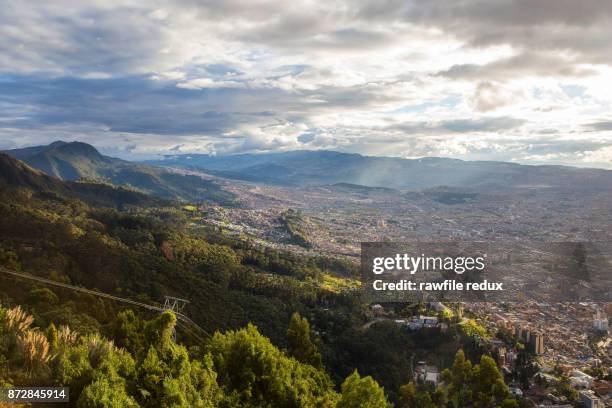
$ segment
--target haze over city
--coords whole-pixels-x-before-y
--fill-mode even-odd
[[[595,1],[562,1],[550,2],[424,1],[280,2],[276,1],[162,2],[105,1],[81,3],[62,1],[32,6],[24,2],[3,1],[0,19],[0,150],[44,144],[57,140],[92,142],[105,154],[130,159],[151,159],[163,154],[188,153],[228,154],[321,149],[410,158],[429,156],[612,168],[612,124],[609,80],[612,69],[611,37],[612,3]]]

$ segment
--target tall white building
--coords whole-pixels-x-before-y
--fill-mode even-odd
[[[604,332],[608,332],[609,328],[608,318],[607,314],[598,310],[594,316],[593,324],[593,328],[595,331]]]

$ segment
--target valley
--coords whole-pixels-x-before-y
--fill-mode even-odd
[[[301,185],[239,180],[193,168],[145,166],[149,174],[163,175],[163,190],[152,190],[114,178],[116,162],[105,158],[96,167],[97,176],[85,177],[90,161],[79,154],[64,166],[81,170],[81,176],[63,180],[43,165],[38,170],[5,154],[0,154],[1,228],[0,262],[6,267],[46,279],[68,283],[155,305],[166,295],[190,299],[186,312],[206,332],[229,333],[255,323],[257,332],[247,327],[249,337],[266,336],[266,347],[287,346],[286,328],[296,311],[307,318],[321,356],[314,360],[323,362],[332,382],[339,384],[356,368],[379,382],[392,402],[401,401],[401,388],[419,370],[416,357],[439,367],[450,367],[458,347],[474,362],[486,354],[505,357],[497,363],[506,370],[505,378],[529,392],[535,385],[530,367],[509,360],[518,356],[551,371],[562,361],[564,372],[609,364],[610,342],[589,329],[589,313],[609,313],[609,304],[581,301],[579,323],[574,316],[576,308],[558,307],[554,280],[538,278],[547,272],[537,245],[545,242],[586,241],[609,242],[612,234],[612,199],[610,191],[585,178],[580,187],[519,185],[505,188],[495,185],[463,187],[435,186],[418,189],[365,186],[344,182],[316,185]],[[519,268],[501,263],[499,273],[510,278],[508,290],[494,302],[452,302],[364,304],[359,288],[359,259],[361,242],[488,242],[501,260],[518,248],[527,248]],[[129,341],[114,327],[127,317],[110,301],[92,302],[59,289],[43,295],[53,299],[50,304],[36,299],[44,294],[36,286],[6,285],[0,292],[0,303],[22,302],[35,316],[36,324],[44,327],[55,321],[81,328],[86,333],[102,333],[121,342]],[[545,337],[545,348],[533,351],[529,342],[513,332],[513,327],[528,327],[531,333],[543,333],[552,320],[554,332],[568,341]],[[207,198],[190,193],[186,185],[205,186]],[[187,332],[181,332],[178,341],[193,346],[198,342]],[[131,172],[143,171],[137,164],[127,163]],[[591,284],[610,286],[593,275]],[[537,293],[547,296],[539,301],[528,300]],[[130,348],[141,365],[138,348]],[[224,392],[232,392],[232,384],[224,384]],[[185,191],[170,197],[166,191]],[[540,283],[524,286],[534,279]]]
[[[430,241],[464,240],[481,241],[498,240],[511,242],[528,238],[534,241],[608,241],[612,239],[612,220],[607,216],[612,210],[612,194],[611,190],[595,189],[580,191],[559,188],[537,189],[520,187],[507,190],[439,188],[417,191],[409,191],[341,184],[321,186],[281,186],[231,180],[195,171],[187,173],[211,179],[235,196],[239,204],[235,209],[208,204],[200,207],[205,215],[198,222],[217,226],[232,234],[244,234],[272,245],[301,250],[298,246],[289,244],[278,219],[285,210],[292,209],[301,212],[307,221],[304,226],[306,234],[314,249],[329,254],[358,257],[360,242],[392,240],[397,241]],[[467,197],[467,199],[450,203],[444,201],[450,196]],[[186,170],[173,168],[177,172],[185,174]]]

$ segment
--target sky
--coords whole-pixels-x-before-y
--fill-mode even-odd
[[[78,140],[93,144],[106,154],[135,160],[182,153],[228,154],[313,149],[321,149],[411,158],[437,155],[469,160],[499,160],[533,164],[564,164],[612,169],[612,2],[605,0],[434,0],[314,1],[210,0],[144,1],[100,0],[31,2],[0,0],[0,149],[46,144],[56,140]]]

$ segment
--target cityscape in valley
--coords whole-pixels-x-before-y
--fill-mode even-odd
[[[286,211],[295,211],[300,214],[300,228],[306,238],[306,248],[358,260],[361,242],[388,241],[418,241],[431,242],[460,240],[495,241],[506,244],[509,252],[520,241],[551,242],[611,241],[612,235],[611,215],[612,211],[612,191],[585,188],[581,191],[529,186],[504,190],[496,186],[467,189],[440,187],[424,191],[404,191],[381,187],[369,187],[343,183],[321,186],[282,186],[223,179],[192,170],[186,172],[216,180],[235,194],[245,208],[200,207],[205,216],[194,223],[211,225],[231,235],[248,237],[263,245],[304,251],[304,245],[294,243],[282,220]],[[499,364],[507,371],[513,370],[517,349],[493,335],[500,332],[512,338],[511,342],[521,342],[538,356],[538,369],[532,373],[534,383],[557,383],[559,378],[550,373],[556,370],[568,375],[571,386],[582,393],[584,399],[610,405],[612,386],[609,380],[598,380],[584,372],[595,368],[609,374],[612,354],[612,338],[609,334],[608,316],[612,314],[612,303],[588,302],[576,303],[524,301],[516,294],[514,303],[471,303],[463,305],[490,334],[489,344],[499,355]],[[547,387],[537,387],[516,387],[515,392],[527,395],[540,405],[564,405],[568,398],[549,393]],[[385,318],[395,321],[400,327],[410,327],[410,321],[386,312]],[[529,265],[522,264],[525,271],[511,270],[519,282],[521,273],[530,274]],[[385,309],[378,304],[376,314]]]
[[[243,179],[234,174],[222,176],[216,172],[194,166],[178,166],[175,161],[144,164],[121,161],[102,155],[92,146],[81,143],[56,142],[51,145],[7,152],[2,174],[5,188],[33,189],[35,198],[49,189],[57,189],[49,180],[81,187],[97,179],[100,187],[113,183],[124,186],[130,194],[152,194],[164,200],[143,204],[147,207],[173,207],[182,214],[185,233],[214,242],[240,242],[263,254],[274,251],[308,259],[315,257],[340,260],[342,273],[329,260],[319,273],[307,272],[299,281],[314,283],[321,291],[359,298],[359,259],[361,242],[411,242],[485,241],[496,244],[497,257],[504,259],[520,245],[551,242],[609,242],[612,237],[610,190],[603,190],[597,185],[612,175],[595,171],[597,178],[594,184],[582,183],[579,189],[554,185],[554,177],[548,187],[487,185],[466,187],[433,186],[418,190],[360,185],[343,182],[318,185],[292,185]],[[470,339],[471,346],[492,356],[508,385],[509,395],[527,406],[569,406],[573,403],[606,406],[611,400],[612,339],[609,332],[609,317],[612,313],[612,303],[584,299],[578,302],[563,302],[552,293],[546,300],[535,299],[522,287],[535,272],[542,254],[533,247],[526,261],[503,270],[516,283],[505,300],[481,302],[433,302],[421,304],[366,304],[367,311],[355,321],[357,333],[389,329],[388,324],[406,335],[406,348],[421,331],[441,338],[441,342],[455,343],[449,333],[458,332]],[[448,357],[442,359],[416,344],[406,368],[414,383],[425,389],[445,386],[443,370],[449,366]],[[324,314],[311,321],[316,336],[323,342],[333,332],[326,332],[324,323],[336,310],[335,301],[317,300],[311,313]],[[180,244],[162,241],[156,251],[169,262],[176,262]],[[3,239],[21,259],[32,250],[5,234]],[[32,181],[43,174],[25,175],[38,169],[58,178],[48,179],[42,184]],[[15,168],[17,161],[8,161],[12,155],[33,167]],[[133,214],[144,211],[130,206],[123,210]],[[544,292],[544,281],[534,287],[537,292]],[[610,286],[603,282],[603,292],[609,294]],[[89,202],[90,198],[81,194],[80,199]],[[65,174],[53,174],[60,167]],[[199,196],[185,197],[192,191]]]

